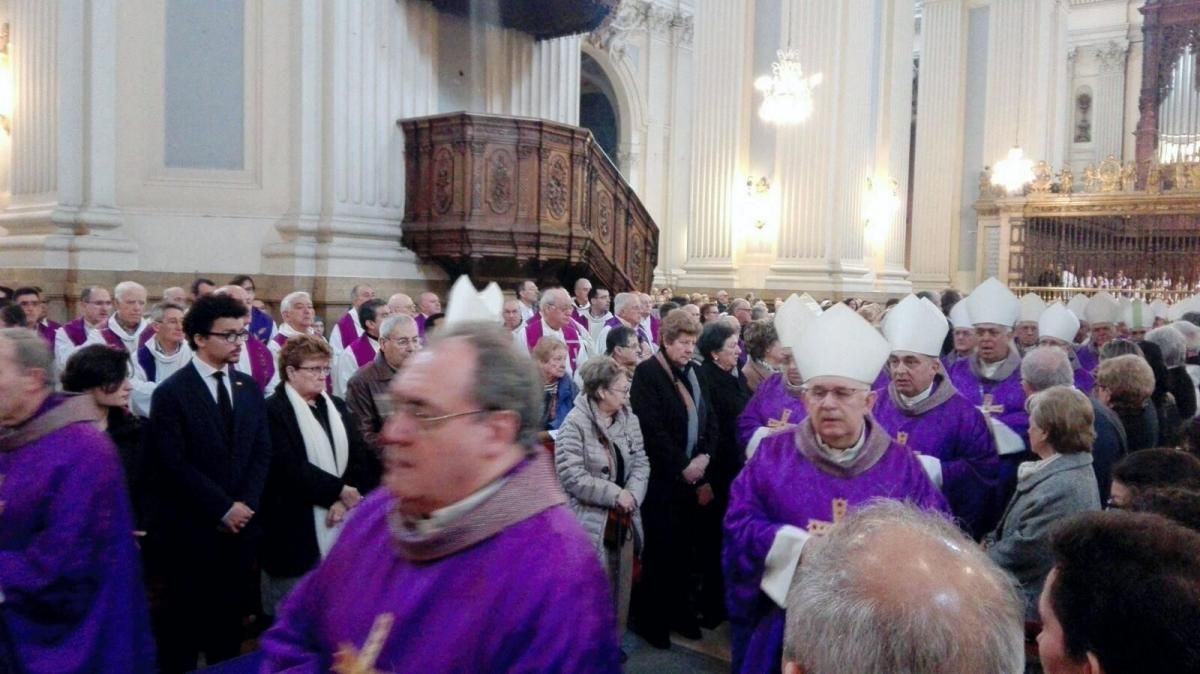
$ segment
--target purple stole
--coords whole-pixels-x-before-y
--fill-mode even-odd
[[[58,328],[63,326],[52,321],[47,321],[44,323],[39,323],[37,326],[37,331],[40,335],[49,345],[53,349],[55,341],[55,335]]]
[[[253,306],[251,312],[251,320],[249,328],[252,335],[261,342],[265,343],[270,339],[273,326],[273,320],[264,312]]]
[[[423,313],[419,313],[414,317],[417,327],[419,336],[424,339],[425,333],[425,329],[426,317]]]
[[[149,348],[143,344],[138,350],[136,354],[136,358],[138,363],[142,368],[146,376],[148,382],[156,382],[156,361]]]
[[[286,344],[288,337],[280,330],[271,340],[281,347]]]
[[[271,351],[265,344],[257,340],[247,340],[245,347],[250,358],[252,376],[261,391],[265,392],[275,372],[275,366]],[[285,338],[280,344],[287,342]]]
[[[576,359],[581,343],[577,325],[572,321],[566,321],[561,329],[566,341],[570,364],[573,372],[576,368]],[[528,347],[531,352],[543,335],[543,321],[536,315],[526,326],[525,333]]]
[[[78,318],[62,326],[63,330],[74,345],[78,347],[84,344],[87,339],[87,331],[82,318]],[[118,336],[108,327],[101,328],[101,333],[108,346],[122,351],[126,351],[124,344]]]
[[[652,344],[656,344],[651,339],[651,335],[647,334],[641,324],[637,324],[633,328],[639,336],[639,340],[647,341]],[[627,327],[618,317],[615,316],[607,321],[604,325],[610,328]]]
[[[139,349],[144,346],[156,334],[156,330],[152,324],[146,326],[146,327],[139,336],[137,343]]]
[[[365,333],[347,347],[353,352],[358,366],[360,368],[371,362],[375,358],[376,354],[374,347],[370,344],[370,340],[367,334]]]
[[[359,336],[354,318],[347,312],[336,324],[336,328],[339,332],[341,337],[341,342],[346,349],[359,338]]]
[[[652,314],[650,323],[651,327],[652,344],[659,345],[661,321],[657,316],[653,315]],[[743,349],[743,354],[745,353],[745,349],[740,338],[739,339],[739,343]]]

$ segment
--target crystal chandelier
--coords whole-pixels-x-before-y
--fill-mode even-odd
[[[1032,182],[1035,177],[1033,168],[1035,163],[1024,156],[1023,150],[1018,145],[1010,149],[1006,158],[996,163],[992,173],[992,184],[1001,187],[1011,194],[1016,194],[1022,191],[1024,186]]]
[[[759,77],[755,83],[755,88],[764,94],[764,99],[759,109],[759,115],[764,122],[777,125],[793,125],[805,122],[811,115],[813,111],[812,89],[822,82],[822,74],[817,74],[805,77],[800,62],[799,50],[789,49],[778,51],[778,61],[772,64],[772,74]]]

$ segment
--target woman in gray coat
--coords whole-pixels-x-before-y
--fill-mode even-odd
[[[1100,510],[1097,484],[1092,464],[1091,448],[1095,438],[1093,409],[1087,398],[1079,391],[1067,386],[1054,386],[1031,398],[1029,439],[1032,450],[1040,459],[1019,465],[1017,487],[997,528],[985,541],[989,557],[1016,578],[1026,595],[1026,618],[1032,621],[1038,621],[1037,603],[1045,580],[1054,562],[1049,535],[1061,521],[1078,513]]]
[[[608,574],[613,590],[620,630],[624,630],[628,613],[635,548],[640,552],[642,531],[639,507],[645,495],[650,469],[638,421],[628,406],[629,380],[625,371],[610,358],[588,360],[581,368],[582,390],[558,431],[555,456],[557,472],[568,497],[568,504],[594,543]]]

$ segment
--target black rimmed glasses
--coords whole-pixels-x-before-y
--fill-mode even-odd
[[[205,333],[206,336],[213,338],[222,340],[229,344],[238,344],[245,343],[250,338],[250,332],[246,330],[240,331],[212,332]]]

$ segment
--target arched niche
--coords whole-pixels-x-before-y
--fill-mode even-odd
[[[598,48],[586,40],[582,43],[582,54],[588,57],[603,74],[609,88],[610,100],[614,103],[617,122],[617,155],[610,158],[631,184],[638,186],[637,178],[642,172],[640,168],[640,152],[645,123],[644,108],[634,75],[623,59],[614,57],[608,50]]]

